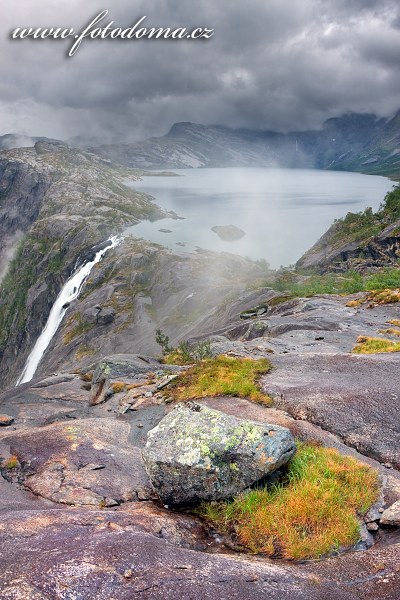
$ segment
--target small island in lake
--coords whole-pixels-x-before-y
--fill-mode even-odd
[[[240,239],[246,235],[244,231],[234,225],[230,224],[230,225],[219,226],[215,226],[210,229],[217,234],[223,241],[227,241],[231,242],[236,241]]]

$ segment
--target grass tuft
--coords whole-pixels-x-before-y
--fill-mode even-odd
[[[9,459],[4,460],[1,466],[2,468],[11,470],[19,467],[19,462],[17,456],[13,455],[8,458]]]
[[[340,548],[351,546],[359,540],[360,535],[357,515],[364,515],[378,496],[378,475],[376,471],[350,457],[340,455],[336,449],[320,447],[298,441],[298,452],[289,464],[285,481],[266,488],[252,490],[245,492],[233,500],[214,503],[202,503],[196,512],[209,521],[222,532],[235,534],[240,542],[253,553],[262,553],[270,556],[296,560],[320,557]]]
[[[125,391],[126,391],[127,387],[127,385],[126,383],[121,381],[118,381],[111,384],[111,389],[114,395],[115,394]]]
[[[271,367],[267,359],[254,360],[246,358],[223,356],[207,359],[197,363],[184,372],[180,374],[171,387],[171,395],[176,400],[185,400],[202,397],[223,395],[244,397],[267,405],[271,404],[271,399],[260,390],[258,383],[260,376],[269,372]]]
[[[379,330],[379,333],[386,334],[394,336],[400,337],[400,330],[399,328],[391,327],[393,328],[382,329],[384,330]]]
[[[377,338],[366,336],[359,336],[357,339],[357,344],[353,348],[352,352],[358,354],[370,354],[388,352],[400,352],[400,342],[398,342],[383,338]]]

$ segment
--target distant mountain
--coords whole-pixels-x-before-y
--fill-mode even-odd
[[[371,114],[350,114],[327,120],[319,130],[283,134],[271,131],[255,131],[243,129],[231,129],[220,126],[206,126],[187,122],[175,124],[165,136],[140,142],[105,145],[89,148],[95,153],[114,162],[135,168],[174,168],[230,166],[276,166],[294,168],[312,168],[355,171],[388,175],[400,175],[400,111],[390,119],[379,118]]]
[[[5,150],[17,148],[29,147],[33,147],[36,142],[40,142],[44,141],[49,142],[58,142],[50,138],[42,137],[33,137],[25,135],[13,134],[6,134],[1,136],[0,137],[0,149]]]

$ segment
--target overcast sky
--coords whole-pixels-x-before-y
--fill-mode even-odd
[[[12,132],[66,139],[77,135],[100,136],[106,141],[128,140],[164,134],[174,122],[183,121],[285,131],[318,127],[326,118],[349,112],[372,112],[387,117],[400,108],[400,5],[398,0],[248,0],[244,3],[234,0],[116,0],[100,3],[96,0],[0,0],[0,134]],[[75,57],[66,58],[72,41],[45,41],[11,40],[8,33],[16,27],[43,26],[72,27],[79,32],[103,8],[110,11],[102,26],[114,19],[116,25],[127,28],[146,14],[146,26],[212,27],[216,32],[211,39],[199,41],[150,40],[84,41]]]

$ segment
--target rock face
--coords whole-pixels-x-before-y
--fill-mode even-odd
[[[210,229],[219,236],[223,241],[227,241],[232,242],[240,239],[246,235],[244,231],[234,225],[230,224],[225,226],[215,226]]]
[[[178,504],[194,502],[201,500],[215,500],[234,496],[249,486],[285,464],[295,454],[295,443],[289,429],[273,425],[262,425],[258,423],[232,417],[193,402],[189,402],[178,406],[170,413],[153,429],[149,433],[143,454],[146,470],[155,489],[164,502],[168,504]]]
[[[400,526],[400,500],[391,505],[391,506],[384,511],[381,517],[380,522],[381,524],[386,525],[396,526]]]

